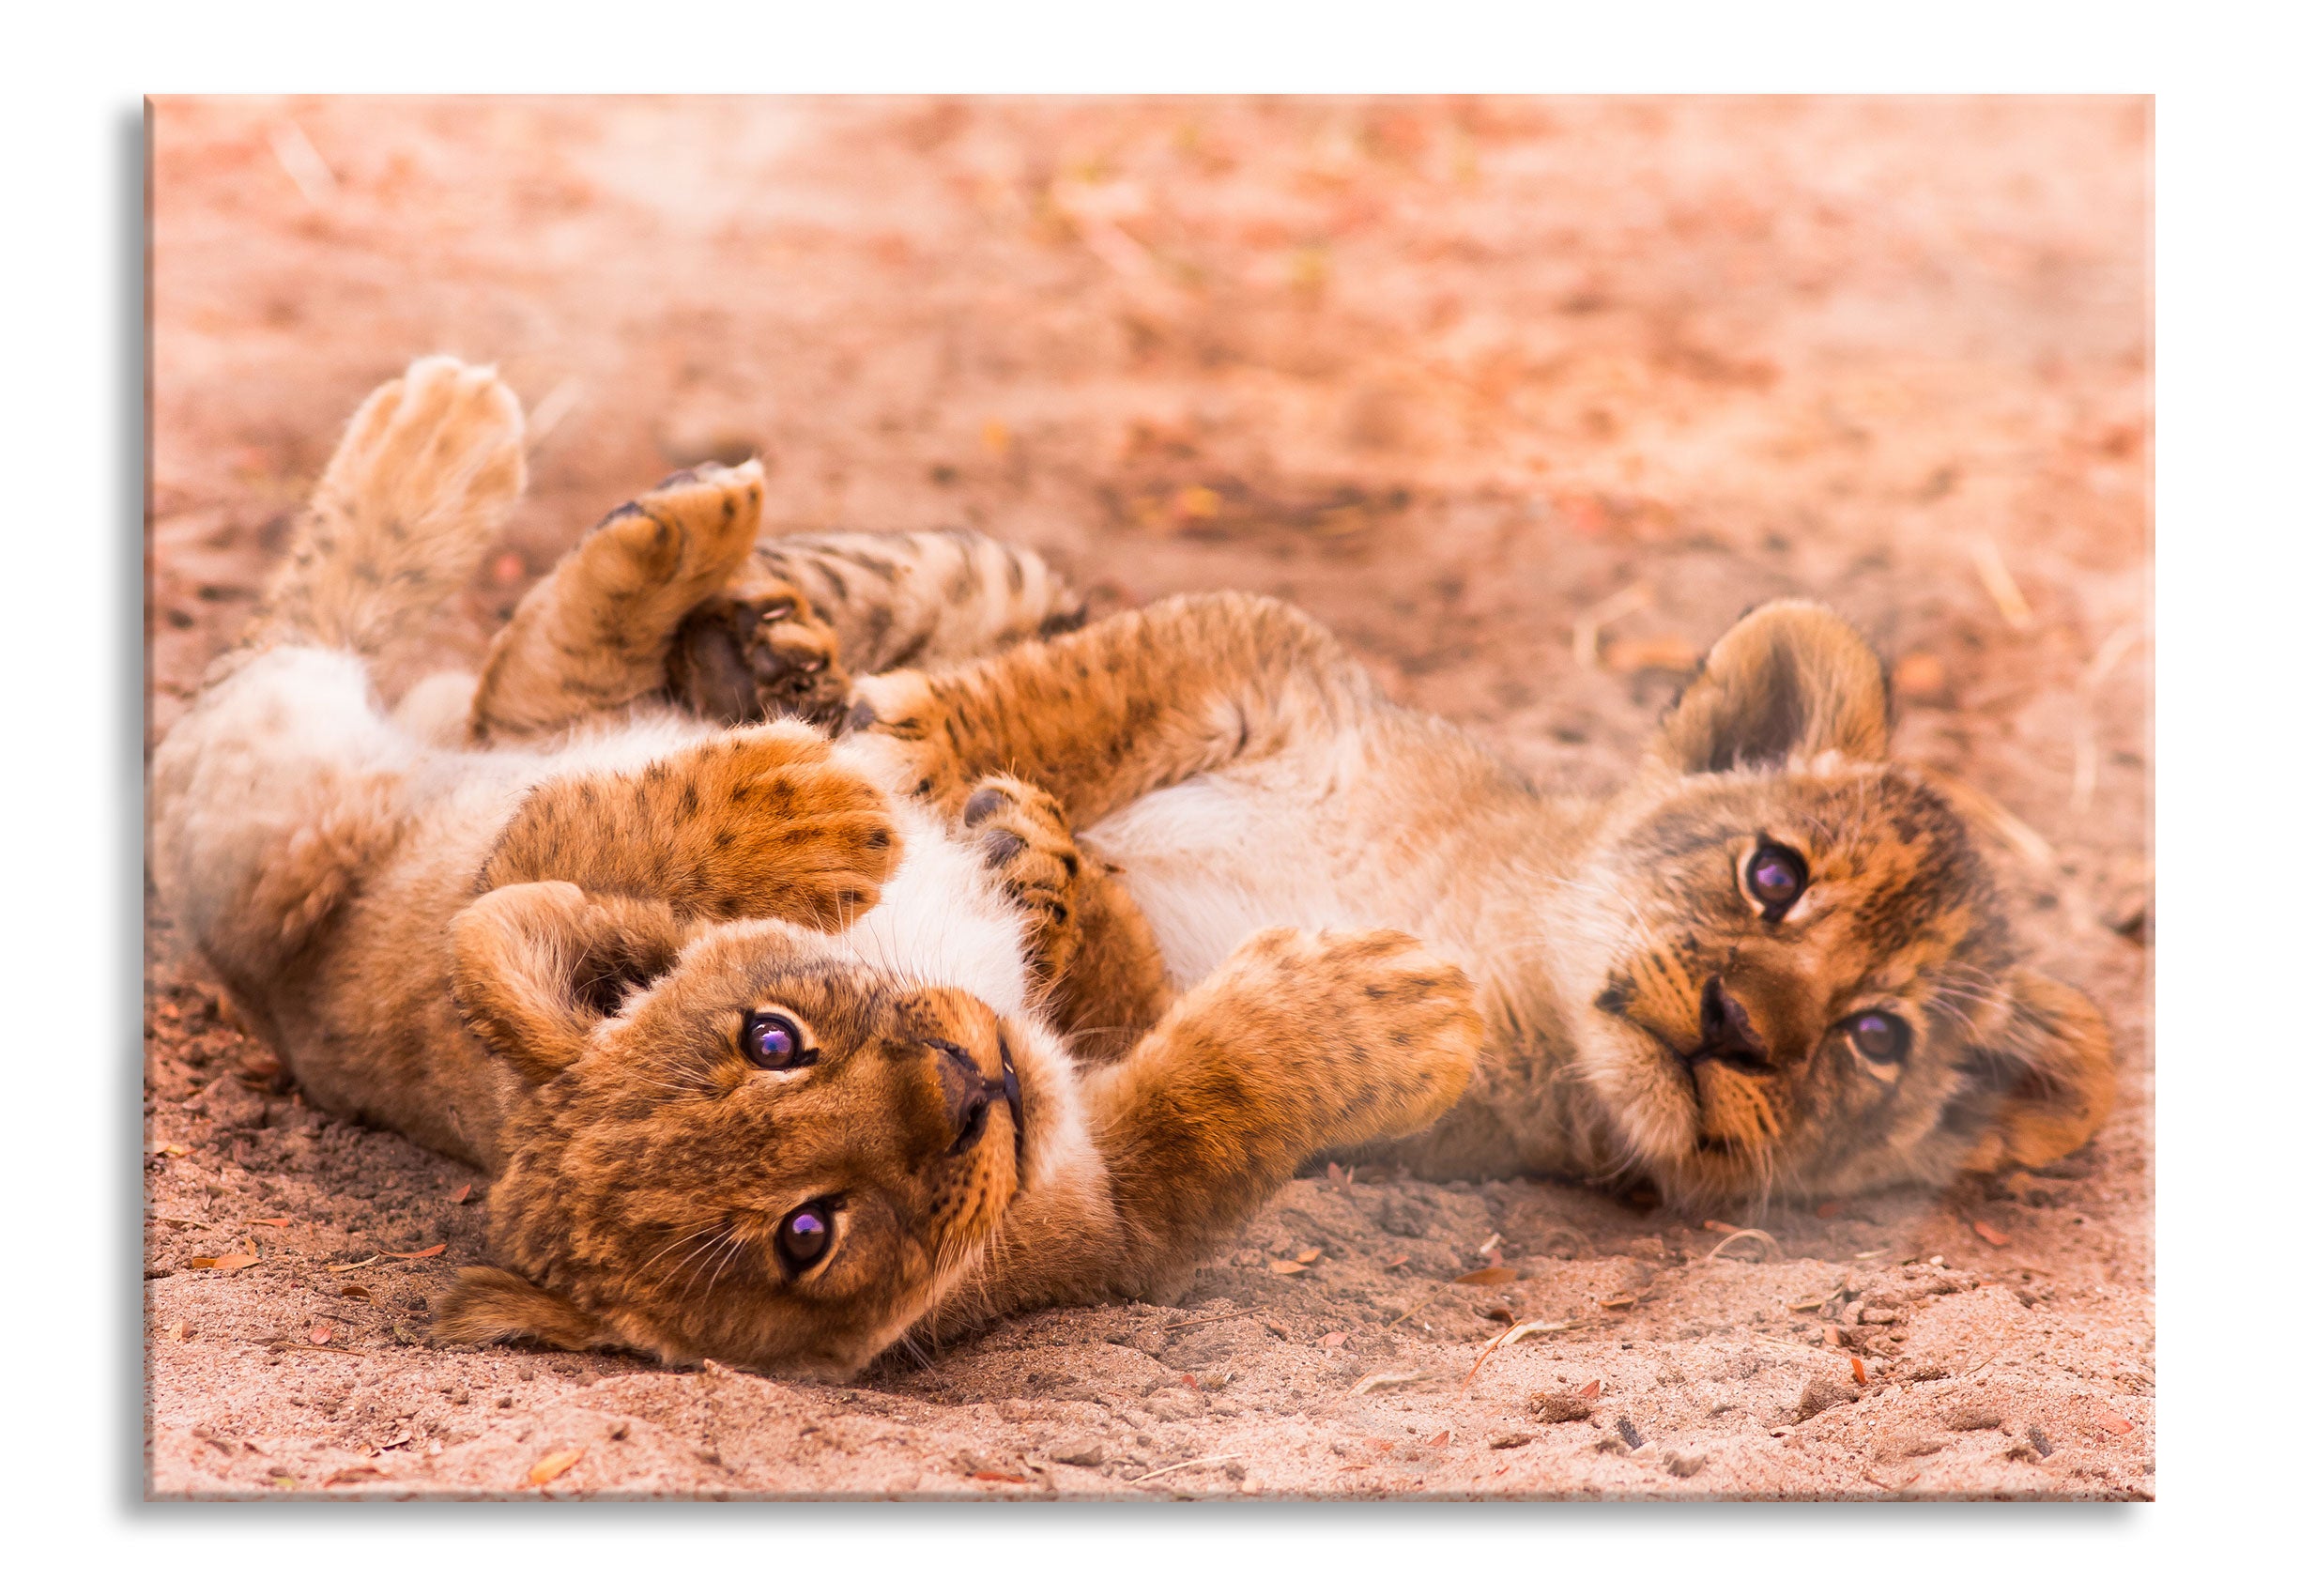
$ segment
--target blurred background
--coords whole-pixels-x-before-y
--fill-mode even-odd
[[[234,629],[346,414],[369,388],[431,349],[498,362],[529,407],[533,490],[473,602],[485,625],[606,508],[681,464],[759,453],[770,468],[773,526],[973,527],[1047,550],[1107,609],[1179,590],[1238,586],[1285,595],[1338,629],[1404,701],[1473,723],[1541,779],[1578,787],[1617,777],[1707,644],[1748,606],[1787,592],[1818,596],[1852,617],[1894,662],[1903,751],[1998,798],[2040,872],[2040,927],[2073,935],[2068,974],[2139,993],[2149,926],[2150,109],[2146,100],[161,99],[152,117],[152,724],[156,735]]]

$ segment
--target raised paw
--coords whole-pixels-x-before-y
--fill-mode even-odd
[[[1063,978],[1078,950],[1081,927],[1075,901],[1081,879],[1081,855],[1059,804],[1040,789],[1010,777],[989,777],[974,786],[959,815],[964,832],[978,847],[1005,895],[1024,912],[1029,928],[1027,947],[1032,962],[1035,990],[1048,992]]]
[[[355,414],[314,494],[314,509],[373,525],[391,539],[421,546],[445,533],[456,539],[444,552],[473,561],[517,499],[525,485],[524,419],[518,398],[490,367],[475,367],[445,355],[415,361],[404,376],[379,386]]]
[[[900,858],[902,845],[876,786],[832,758],[831,744],[810,729],[781,723],[721,734],[676,752],[639,771],[562,776],[534,788],[500,836],[480,878],[480,891],[528,882],[566,881],[590,891],[666,901],[682,913],[708,919],[776,918],[828,930],[848,925],[878,902],[879,888]]]
[[[1299,1071],[1286,1136],[1305,1149],[1401,1137],[1426,1128],[1453,1104],[1468,1082],[1484,1034],[1473,985],[1463,971],[1405,932],[1387,929],[1316,932],[1274,927],[1246,941],[1189,999],[1219,1003],[1220,1022],[1262,1066]]]
[[[465,584],[525,487],[524,423],[517,399],[489,368],[470,367],[448,357],[431,357],[375,391],[356,412],[300,518],[290,558],[274,573],[250,635],[312,639],[376,655],[404,644]]]
[[[522,601],[492,647],[472,708],[472,738],[482,743],[558,730],[590,714],[621,707],[666,686],[669,652],[684,617],[724,587],[750,551],[763,503],[763,472],[756,462],[680,472],[647,494],[610,512]]]
[[[737,724],[788,715],[827,727],[845,714],[851,680],[838,662],[836,633],[795,587],[771,579],[729,588],[703,601],[682,621],[666,657],[667,688],[672,698],[698,716]]]

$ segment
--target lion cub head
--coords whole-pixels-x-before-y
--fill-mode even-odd
[[[489,1195],[493,1251],[513,1269],[466,1270],[439,1319],[453,1340],[533,1340],[567,1347],[622,1345],[684,1362],[702,1358],[836,1378],[854,1373],[894,1340],[970,1266],[1042,1153],[1028,1110],[1053,1068],[1029,1036],[966,992],[907,983],[857,959],[842,943],[803,927],[769,921],[690,922],[664,904],[543,882],[497,888],[453,922],[453,992],[468,1024],[503,1065],[502,1169]]]
[[[1723,637],[1650,745],[1642,776],[1618,802],[1572,894],[1581,956],[1572,976],[1579,1070],[1602,1100],[1618,1153],[1680,1201],[1816,1197],[2057,1159],[2083,1144],[2104,1121],[2115,1092],[2107,1029],[2090,1001],[2018,962],[1992,866],[1955,803],[1917,771],[1887,761],[1887,682],[1878,657],[1848,624],[1818,606],[1785,601],[1756,610]]]

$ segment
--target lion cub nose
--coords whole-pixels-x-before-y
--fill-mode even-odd
[[[1772,1065],[1767,1045],[1752,1021],[1747,1009],[1725,989],[1722,977],[1712,975],[1703,990],[1700,1011],[1702,1033],[1701,1055],[1733,1067],[1757,1071],[1771,1069]]]
[[[943,1093],[944,1107],[956,1137],[948,1151],[951,1156],[962,1155],[979,1141],[987,1124],[989,1105],[1000,1094],[971,1053],[958,1044],[931,1039],[927,1045],[932,1050],[937,1078]]]
[[[972,994],[946,989],[927,989],[905,994],[897,1006],[890,1035],[906,1074],[911,1074],[916,1112],[925,1116],[914,1125],[922,1139],[936,1134],[935,1118],[943,1121],[946,1156],[960,1156],[975,1145],[984,1132],[991,1105],[1004,1097],[999,1030],[995,1012]]]

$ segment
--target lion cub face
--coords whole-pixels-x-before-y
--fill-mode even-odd
[[[1955,806],[1916,771],[1885,762],[1886,694],[1880,663],[1848,625],[1816,606],[1781,603],[1757,611],[1724,637],[1655,740],[1644,773],[1580,875],[1573,898],[1583,959],[1574,972],[1578,1067],[1597,1092],[1630,1160],[1681,1200],[1828,1195],[2062,1157],[2097,1130],[2114,1094],[2104,1022],[2087,999],[2017,964],[1991,866]]]
[[[440,1321],[457,1339],[532,1339],[568,1346],[621,1344],[686,1362],[704,1357],[836,1378],[852,1373],[896,1338],[978,1254],[1032,1165],[1029,1104],[1052,1065],[969,993],[908,985],[863,962],[829,937],[763,920],[687,928],[664,907],[548,882],[505,887],[480,899],[456,921],[456,995],[468,1021],[509,1067],[503,1143],[512,1152],[490,1195],[493,1250],[517,1272],[468,1270]]]

